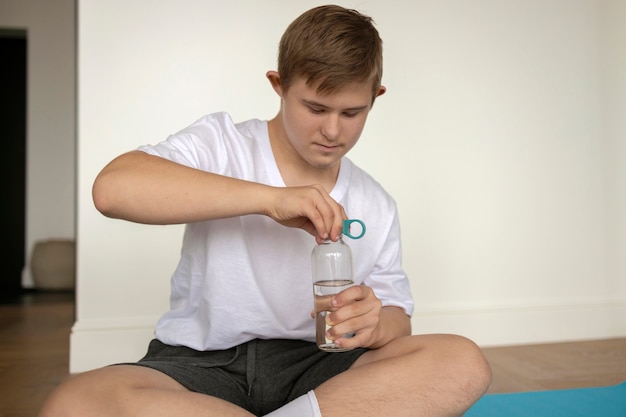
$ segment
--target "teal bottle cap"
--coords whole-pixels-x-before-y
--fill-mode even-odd
[[[357,239],[362,238],[366,231],[366,227],[363,221],[356,219],[348,219],[343,221],[343,225],[342,234],[352,239]],[[350,226],[352,223],[356,223],[360,224],[361,228],[361,233],[357,235],[352,235],[350,232]]]

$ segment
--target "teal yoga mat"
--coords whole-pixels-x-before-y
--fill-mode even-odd
[[[516,393],[498,394],[486,394],[465,413],[463,417],[626,417],[626,382],[618,385],[605,387]]]

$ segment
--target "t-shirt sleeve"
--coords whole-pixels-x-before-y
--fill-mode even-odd
[[[394,210],[388,232],[383,242],[381,249],[370,274],[365,278],[364,283],[372,288],[384,306],[394,306],[403,308],[409,316],[413,314],[414,308],[414,303],[408,278],[402,266],[402,251],[400,235],[400,227],[398,214],[394,205]]]
[[[161,157],[183,165],[207,171],[219,173],[225,173],[228,161],[227,146],[228,129],[235,131],[232,123],[226,115],[216,114],[205,116],[177,133],[171,135],[161,142],[153,145],[143,145],[136,149],[152,155]]]

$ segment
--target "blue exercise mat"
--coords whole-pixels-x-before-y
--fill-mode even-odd
[[[465,413],[463,417],[626,417],[626,382],[618,385],[606,387],[516,393],[496,394],[486,394]]]

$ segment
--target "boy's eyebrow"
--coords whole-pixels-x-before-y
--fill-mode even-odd
[[[303,99],[301,101],[307,105],[328,109],[329,107],[323,104],[313,100]],[[364,106],[359,106],[343,109],[343,111],[359,111],[367,109],[370,105],[362,105]]]

